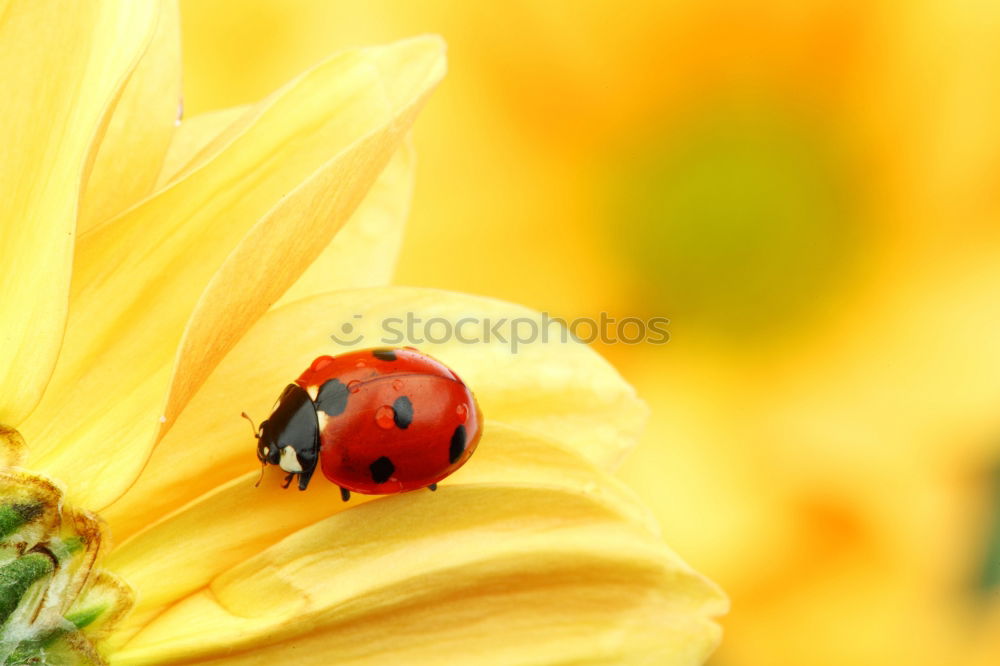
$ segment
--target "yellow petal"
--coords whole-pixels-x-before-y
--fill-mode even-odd
[[[416,163],[415,151],[410,141],[405,141],[371,188],[365,199],[323,252],[285,293],[274,307],[329,291],[331,285],[344,289],[383,286],[390,281],[402,243],[403,232],[410,208]]]
[[[407,138],[371,187],[365,198],[323,252],[283,295],[274,307],[329,290],[334,286],[339,289],[379,286],[389,283],[398,256],[412,196],[416,158],[412,142]],[[196,116],[179,127],[170,146],[160,178],[166,183],[178,173],[190,169],[191,165],[205,160],[224,143],[222,139],[241,118],[247,114],[248,107],[235,107]]]
[[[4,7],[0,33],[0,66],[10,98],[0,109],[0,132],[5,156],[0,161],[0,198],[3,202],[0,241],[0,422],[16,426],[35,406],[52,371],[62,335],[66,312],[78,198],[93,142],[102,125],[103,116],[151,37],[159,5],[143,2],[72,2],[14,2]]]
[[[315,258],[363,197],[402,139],[426,95],[443,73],[443,48],[438,39],[422,37],[387,47],[346,52],[315,68],[260,105],[255,114],[223,150],[132,210],[80,238],[66,339],[46,397],[21,430],[31,445],[32,466],[59,478],[74,479],[70,490],[74,503],[101,508],[117,497],[135,478],[164,423],[168,425],[225,352]],[[94,455],[94,451],[113,451],[114,455]]]
[[[314,480],[306,494],[280,489],[280,470],[269,468],[259,488],[253,486],[260,471],[252,471],[216,488],[162,519],[148,519],[149,527],[126,539],[112,554],[107,566],[140,591],[140,603],[127,621],[125,630],[140,627],[163,607],[209,583],[216,576],[293,531],[372,498],[356,495],[348,505],[341,502],[338,488],[321,477]],[[620,482],[600,472],[579,456],[548,440],[490,422],[472,460],[441,485],[441,489],[455,485],[474,484],[556,488],[586,496],[650,535],[658,528],[646,510]]]
[[[377,118],[358,118],[362,129],[340,155],[324,164],[323,169],[284,198],[280,206],[272,210],[254,227],[228,258],[199,301],[185,332],[165,412],[166,424],[170,424],[217,363],[251,325],[272,305],[316,258],[357,207],[402,142],[431,89],[437,85],[444,73],[443,41],[430,37],[409,40],[387,48],[366,50],[377,73],[377,90],[385,109]],[[259,262],[273,269],[267,276],[259,273]],[[289,219],[300,222],[298,229],[289,229]],[[310,247],[301,240],[310,239],[315,245]],[[348,125],[346,117],[338,120]]]
[[[152,191],[177,121],[181,99],[179,15],[176,3],[168,0],[163,7],[154,36],[145,53],[131,74],[115,105],[100,143],[81,199],[78,233],[82,234],[96,224],[120,212]]]
[[[452,322],[465,316],[491,322],[521,318],[534,321],[539,315],[525,308],[485,298],[428,289],[391,287],[328,293],[295,302],[265,315],[223,360],[155,450],[144,473],[122,499],[102,513],[119,536],[128,535],[157,517],[240,474],[254,470],[257,464],[249,426],[238,414],[244,409],[259,420],[266,417],[282,387],[297,376],[318,355],[346,350],[329,339],[331,333],[343,336],[342,322],[356,326],[349,335],[362,337],[358,345],[378,346],[381,340],[383,320],[409,312],[426,320],[436,316]],[[586,346],[551,336],[548,341],[522,345],[515,353],[494,335],[489,343],[467,344],[454,340],[438,344],[421,343],[420,348],[454,368],[476,394],[487,425],[500,422],[535,431],[575,449],[606,469],[627,450],[641,429],[646,410],[631,388],[607,362]]]
[[[165,662],[224,657],[234,653],[264,650],[240,663],[259,663],[280,653],[317,651],[339,663],[409,663],[436,662],[505,664],[591,661],[620,664],[626,656],[659,655],[661,664],[700,663],[716,645],[720,630],[708,619],[726,608],[720,591],[688,568],[653,535],[624,521],[591,495],[552,489],[493,484],[447,487],[438,491],[385,498],[338,514],[298,532],[217,577],[207,591],[183,601],[156,619],[115,656],[116,663]],[[319,649],[317,634],[331,641]]]
[[[202,163],[212,155],[202,155],[202,151],[211,145],[216,147],[214,154],[223,147],[215,143],[218,138],[242,116],[253,117],[252,106],[239,106],[200,114],[188,119],[183,119],[172,135],[157,182],[157,189],[161,189],[174,179],[193,161],[198,157]]]

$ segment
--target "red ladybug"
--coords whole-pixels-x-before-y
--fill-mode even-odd
[[[349,499],[351,491],[367,494],[391,494],[426,487],[436,490],[436,483],[462,466],[475,451],[481,432],[481,414],[474,397],[459,377],[446,366],[412,348],[381,348],[356,351],[336,357],[321,356],[283,391],[272,413],[256,431],[258,459],[264,464],[278,465],[287,473],[285,489],[297,475],[299,490],[305,490],[319,462],[324,475],[341,489],[343,500]]]

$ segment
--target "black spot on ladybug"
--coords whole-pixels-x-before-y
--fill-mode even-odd
[[[316,403],[316,410],[325,412],[329,416],[336,416],[340,414],[345,410],[349,393],[348,387],[337,379],[330,379],[322,385],[317,396]]]
[[[452,464],[458,461],[461,456],[464,452],[466,444],[466,430],[464,425],[459,425],[455,430],[451,439],[449,453],[449,459]]]
[[[395,425],[401,429],[406,429],[411,423],[413,419],[413,407],[410,399],[406,396],[400,396],[394,401],[393,406]]]
[[[370,470],[372,478],[375,483],[383,483],[389,480],[395,469],[394,465],[389,458],[383,456],[374,461],[370,466]]]
[[[387,361],[396,361],[397,357],[394,349],[384,348],[386,349],[375,349],[372,353],[374,357],[380,360]]]

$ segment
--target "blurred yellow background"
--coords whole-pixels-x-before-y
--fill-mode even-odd
[[[790,664],[1000,664],[1000,76],[1000,4],[987,2],[859,1],[507,2],[503,3],[309,0],[193,0],[181,3],[187,115],[255,100],[335,49],[439,32],[449,43],[450,74],[417,123],[418,182],[397,282],[491,295],[564,317],[670,317],[669,345],[597,345],[653,407],[649,432],[620,473],[656,511],[668,542],[695,567],[723,585],[734,601],[715,666]]]

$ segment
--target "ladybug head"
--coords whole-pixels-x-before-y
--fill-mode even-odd
[[[258,442],[257,447],[257,457],[264,465],[271,464],[278,464],[280,455],[276,448],[269,442],[273,439],[272,428],[267,420],[261,423],[260,427],[254,426],[251,418],[244,411],[241,416],[250,422],[254,435]],[[265,438],[265,432],[267,432],[267,436]]]
[[[283,392],[269,418],[261,423],[257,438],[257,457],[264,464],[280,465],[285,471],[299,473],[304,471],[304,467],[315,460],[315,451],[318,447],[319,430],[315,408],[311,399],[306,391],[296,384],[289,384]]]
[[[277,465],[280,461],[280,451],[276,435],[275,429],[269,420],[265,420],[260,425],[259,431],[256,435],[257,441],[257,458],[264,464],[272,464]]]

